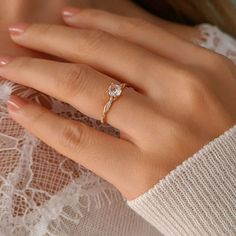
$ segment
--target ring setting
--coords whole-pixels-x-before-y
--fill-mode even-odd
[[[109,99],[105,105],[103,111],[103,113],[101,119],[101,123],[105,124],[105,120],[106,116],[110,109],[114,101],[118,99],[121,95],[123,91],[123,89],[128,85],[125,83],[118,84],[112,83],[111,83],[107,91],[108,95],[109,95]]]

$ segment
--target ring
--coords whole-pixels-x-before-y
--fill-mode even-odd
[[[106,116],[110,109],[114,101],[116,101],[121,95],[123,91],[123,89],[128,85],[125,83],[117,84],[111,83],[107,91],[105,92],[107,92],[109,96],[109,100],[108,101],[105,105],[103,111],[103,113],[101,119],[101,123],[105,123]]]

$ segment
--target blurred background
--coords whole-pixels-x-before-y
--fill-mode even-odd
[[[168,20],[186,24],[193,25],[201,23],[210,23],[218,26],[226,32],[236,37],[236,0],[132,0],[152,13],[160,17]]]

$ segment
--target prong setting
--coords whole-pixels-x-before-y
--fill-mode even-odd
[[[114,101],[116,101],[118,97],[120,97],[124,88],[128,85],[124,83],[120,84],[111,83],[108,89],[107,90],[108,96],[109,94],[109,99],[107,103],[105,105],[103,110],[103,114],[101,118],[101,123],[105,123],[105,120],[106,116],[110,109]]]

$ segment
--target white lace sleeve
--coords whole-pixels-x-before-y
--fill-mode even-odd
[[[196,41],[198,44],[203,47],[207,48],[225,56],[232,60],[236,65],[236,40],[227,34],[221,31],[218,27],[207,24],[202,24],[198,27],[201,33],[201,39]]]
[[[30,235],[35,236],[56,236],[63,235],[102,236],[106,235],[113,236],[156,236],[160,234],[149,224],[125,205],[125,202],[118,191],[110,184],[82,166],[57,153],[21,127],[9,117],[6,107],[6,101],[11,93],[15,93],[29,99],[48,104],[52,110],[60,115],[71,119],[78,120],[112,135],[119,136],[119,132],[111,127],[102,124],[98,121],[89,118],[77,111],[67,104],[58,101],[52,98],[37,94],[34,90],[2,80],[0,83],[0,235],[11,236],[26,236]],[[203,39],[198,43],[204,46],[223,54],[235,61],[236,50],[235,41],[231,38],[214,27],[207,25],[201,25]]]

